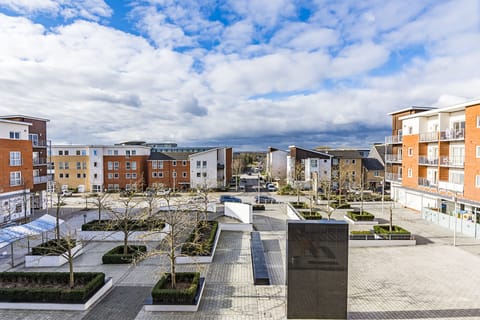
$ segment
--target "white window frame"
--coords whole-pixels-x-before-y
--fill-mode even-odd
[[[413,147],[408,147],[407,152],[408,156],[411,157],[413,156]]]
[[[478,188],[480,188],[480,175],[476,175],[475,183],[475,187]]]
[[[151,166],[152,169],[157,169],[157,160],[153,160]]]
[[[16,140],[20,140],[20,132],[18,131],[10,131],[9,134],[10,139]]]
[[[137,165],[136,161],[132,161],[131,164],[131,168],[132,170],[136,170],[137,169]]]
[[[414,177],[413,176],[413,172],[412,168],[408,168],[407,171],[407,176],[410,178]]]
[[[113,162],[112,161],[108,161],[107,164],[107,169],[109,170],[113,170]]]
[[[15,172],[10,172],[10,186],[18,186],[22,184],[22,175],[21,171],[13,171]]]
[[[476,158],[480,158],[480,146],[477,145],[476,148]]]
[[[11,151],[10,154],[10,166],[20,166],[22,164],[21,157],[21,152],[17,151]]]

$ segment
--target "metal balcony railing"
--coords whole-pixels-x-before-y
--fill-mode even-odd
[[[401,135],[395,135],[393,136],[387,136],[385,139],[386,144],[401,144],[403,136]]]
[[[440,132],[440,140],[444,141],[453,140],[464,140],[465,132],[465,130],[464,129],[460,129],[456,130],[452,128],[449,128],[445,130]]]
[[[465,161],[465,157],[461,156],[451,157],[446,156],[442,156],[441,158],[440,156],[440,166],[453,167],[459,168],[463,168],[464,166]]]
[[[386,154],[385,156],[386,162],[390,162],[401,163],[402,161],[402,155],[394,154]]]
[[[463,192],[464,188],[463,184],[455,183],[447,181],[439,181],[438,188],[441,189],[449,191],[459,192],[459,193]]]
[[[429,187],[436,187],[438,183],[435,181],[427,179],[428,178],[419,177],[418,180],[418,186]]]
[[[437,166],[438,164],[438,158],[434,158],[426,156],[419,156],[419,158],[418,163],[422,165],[428,165]]]
[[[32,142],[32,146],[35,147],[47,147],[47,142],[45,141],[37,140],[39,141],[35,140],[31,140]]]
[[[439,137],[439,132],[435,132],[437,131],[433,132],[428,132],[420,133],[419,137],[419,141],[422,142],[438,141]]]
[[[47,159],[45,158],[34,158],[33,161],[33,165],[43,165],[47,164]]]
[[[386,175],[386,180],[392,182],[401,182],[402,180],[402,179],[401,175],[393,173],[391,173],[387,172]]]
[[[51,175],[48,175],[44,176],[38,176],[34,177],[34,184],[39,184],[46,183],[53,180]]]

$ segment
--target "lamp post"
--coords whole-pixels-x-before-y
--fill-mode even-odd
[[[454,205],[454,221],[453,244],[454,248],[456,245],[456,234],[457,216],[457,197],[455,196],[453,197]]]

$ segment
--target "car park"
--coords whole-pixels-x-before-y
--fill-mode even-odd
[[[276,199],[272,197],[268,196],[261,195],[259,196],[255,196],[255,203],[277,203]]]
[[[236,202],[241,203],[242,201],[241,199],[230,195],[221,195],[220,198],[220,203],[231,202]]]

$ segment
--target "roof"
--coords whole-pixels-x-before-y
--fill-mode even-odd
[[[361,153],[360,153],[358,149],[332,149],[330,150],[325,150],[326,153],[332,155],[336,158],[345,159],[359,159],[363,158]]]
[[[293,145],[288,147],[290,148],[294,148],[302,150],[307,152],[313,156],[314,155],[318,155],[324,157],[332,158],[332,155],[327,153],[323,151],[308,149],[301,147]]]
[[[385,162],[385,155],[386,149],[384,144],[374,144],[372,147],[376,152],[381,159],[384,164]],[[369,157],[371,157],[370,154]]]
[[[5,123],[14,124],[18,125],[31,126],[32,124],[30,123],[18,121],[9,120],[7,119],[2,119],[0,116],[0,122]]]
[[[4,116],[0,116],[1,119],[6,119],[19,118],[23,118],[29,120],[36,120],[48,122],[50,121],[49,119],[37,117],[24,115],[6,115]]]
[[[174,160],[174,159],[167,155],[163,153],[159,152],[152,152],[149,157],[148,160],[158,160],[167,161]]]
[[[421,117],[437,115],[437,114],[447,112],[452,112],[461,111],[468,107],[480,104],[480,100],[474,100],[470,101],[454,105],[426,111],[419,114],[405,115],[407,116],[400,117],[400,120],[416,118],[417,117]]]
[[[432,107],[426,107],[412,106],[410,107],[409,107],[395,111],[388,113],[388,115],[393,115],[409,111],[417,110],[418,111],[428,111],[436,108]]]
[[[363,166],[368,170],[374,171],[377,170],[384,170],[384,167],[378,159],[372,158],[365,158],[363,162]]]
[[[189,155],[193,154],[192,153],[186,152],[165,152],[165,154],[175,160],[189,160]]]

